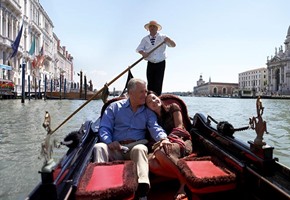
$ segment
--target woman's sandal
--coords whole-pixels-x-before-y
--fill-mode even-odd
[[[188,198],[186,194],[187,193],[177,193],[174,198],[174,200],[188,200]]]

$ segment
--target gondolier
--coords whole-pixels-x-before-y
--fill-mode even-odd
[[[165,51],[167,46],[171,47],[175,47],[176,46],[175,42],[165,35],[163,34],[158,33],[162,28],[162,26],[155,21],[150,21],[149,23],[145,24],[144,28],[148,31],[150,32],[150,34],[144,37],[141,41],[139,45],[136,50],[139,53],[148,61],[147,66],[147,71],[146,71],[148,86],[148,90],[151,90],[155,92],[159,95],[162,93],[162,88],[163,82],[166,63],[166,55]],[[165,44],[160,47],[149,55],[148,56],[148,52],[163,41],[165,41]]]

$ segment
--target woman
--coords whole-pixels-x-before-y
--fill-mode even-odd
[[[182,199],[186,198],[186,194],[184,188],[186,182],[180,171],[177,166],[177,163],[179,159],[190,154],[192,151],[192,144],[190,134],[184,129],[181,110],[177,103],[173,103],[166,106],[157,95],[153,91],[149,91],[146,98],[146,103],[147,107],[154,111],[158,117],[158,122],[166,132],[168,135],[168,142],[163,141],[160,143],[153,145],[154,152],[149,158],[149,167],[150,171],[156,174],[163,176],[179,179],[180,187],[174,199]]]

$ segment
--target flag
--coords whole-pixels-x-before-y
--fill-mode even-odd
[[[35,48],[36,44],[35,37],[34,37],[29,51],[29,55],[33,55],[35,52]]]
[[[20,42],[22,34],[23,27],[23,23],[22,25],[19,32],[18,33],[18,34],[15,40],[12,44],[11,47],[12,45],[12,49],[13,51],[10,57],[11,58],[15,56],[16,56]]]
[[[127,92],[127,88],[129,80],[132,78],[134,78],[131,72],[131,70],[129,70],[128,73],[127,79],[124,90],[123,91],[120,96],[124,96]]]
[[[38,67],[42,66],[45,59],[45,55],[38,55],[37,58],[37,67]]]
[[[44,53],[44,47],[43,44],[39,52],[39,55],[43,55]]]
[[[37,57],[38,61],[37,66],[38,67],[42,66],[44,61],[46,57],[44,54],[44,43],[43,43],[38,56],[37,55],[38,59]]]
[[[39,67],[42,65],[43,65],[43,63],[46,57],[44,54],[44,46],[43,44],[39,52],[39,56],[38,54],[34,59],[33,58],[32,65],[34,68]]]
[[[43,64],[45,57],[44,55],[38,55],[33,59],[32,64],[32,65],[34,68],[39,67]]]
[[[37,64],[37,57],[35,57],[32,62],[32,67],[35,68]]]

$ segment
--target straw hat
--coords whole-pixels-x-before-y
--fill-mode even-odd
[[[144,25],[144,28],[147,30],[149,30],[149,26],[152,25],[156,26],[158,29],[159,32],[162,28],[162,26],[155,21],[150,21],[150,22]]]

